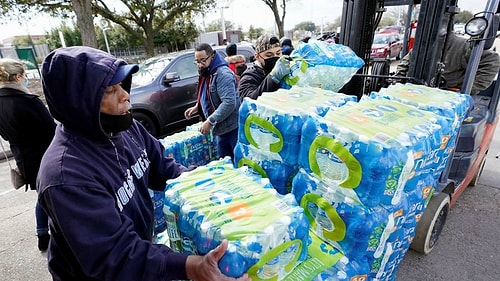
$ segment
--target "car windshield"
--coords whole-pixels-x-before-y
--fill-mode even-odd
[[[373,43],[376,44],[387,44],[389,41],[388,36],[375,36],[374,39]]]
[[[159,76],[161,72],[175,57],[166,56],[164,57],[154,57],[147,60],[139,64],[139,68],[138,72],[133,75],[133,86],[142,86],[146,85],[150,83]]]

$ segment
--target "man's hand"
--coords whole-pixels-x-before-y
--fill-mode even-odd
[[[216,248],[212,250],[204,256],[188,256],[186,263],[186,270],[188,279],[199,281],[210,281],[214,280],[223,281],[251,281],[247,274],[245,274],[238,278],[234,278],[228,277],[223,274],[218,267],[218,262],[222,257],[226,251],[228,246],[228,241],[223,239],[223,242]]]
[[[271,78],[274,82],[278,83],[287,75],[291,74],[291,70],[290,65],[291,58],[288,56],[281,56],[277,61],[274,67],[270,73]]]
[[[200,132],[204,135],[208,135],[210,132],[213,125],[207,120],[205,120],[202,124],[200,128]]]
[[[198,104],[195,104],[194,106],[187,109],[186,110],[184,113],[185,118],[189,120],[191,117],[198,113],[198,108],[197,110]]]

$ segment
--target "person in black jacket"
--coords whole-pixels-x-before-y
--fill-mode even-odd
[[[255,60],[253,64],[246,69],[241,76],[239,90],[241,99],[248,97],[256,100],[263,92],[273,92],[279,89],[281,81],[285,76],[291,74],[290,65],[290,58],[287,56],[282,56],[282,51],[280,43],[277,37],[264,34],[257,39],[255,48],[256,52],[254,56]]]
[[[26,86],[28,82],[24,65],[21,61],[7,58],[2,58],[0,61],[0,134],[2,138],[8,141],[17,165],[26,183],[26,189],[36,190],[36,179],[42,157],[53,138],[56,125],[51,115],[39,97],[30,93]],[[47,250],[50,238],[47,215],[37,202],[35,209],[36,225],[36,231],[38,238],[38,247],[41,252]]]

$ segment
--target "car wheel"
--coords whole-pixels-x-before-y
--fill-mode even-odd
[[[450,200],[449,195],[443,192],[441,192],[432,196],[415,230],[415,236],[410,246],[413,250],[426,255],[430,253],[436,244],[444,227],[450,206]]]
[[[159,130],[156,124],[153,119],[146,114],[145,114],[141,112],[133,112],[132,114],[134,119],[136,119],[149,133],[155,137],[157,137],[159,133]]]

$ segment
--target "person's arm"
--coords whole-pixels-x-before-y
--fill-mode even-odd
[[[175,253],[165,245],[156,245],[149,241],[141,239],[135,231],[131,220],[116,208],[116,198],[101,187],[86,185],[57,185],[46,188],[40,195],[40,203],[51,219],[58,234],[55,242],[62,251],[74,253],[66,257],[66,262],[74,267],[66,270],[82,271],[85,276],[91,276],[99,280],[182,280],[187,278],[185,268],[187,254]]]
[[[198,113],[198,101],[194,106],[189,108],[185,110],[184,114],[185,118],[189,120],[191,117]]]
[[[481,57],[474,82],[471,91],[472,94],[476,94],[484,90],[489,87],[495,78],[498,73],[500,66],[500,58],[498,53],[494,51],[488,50],[484,50]]]
[[[245,71],[242,75],[240,79],[239,92],[241,100],[246,97],[253,99],[257,99],[264,92],[274,92],[280,88],[280,84],[273,81],[269,75],[265,75],[263,70],[257,67],[256,65]]]
[[[215,84],[217,89],[216,88],[216,93],[220,99],[221,103],[217,107],[213,113],[208,117],[206,122],[210,122],[212,125],[220,122],[226,119],[234,110],[239,104],[238,101],[239,95],[237,91],[237,83],[236,78],[229,68],[221,67],[217,72]],[[214,98],[212,95],[212,99]]]
[[[411,52],[411,49],[401,60],[396,69],[396,76],[407,76],[407,75],[409,68]]]

